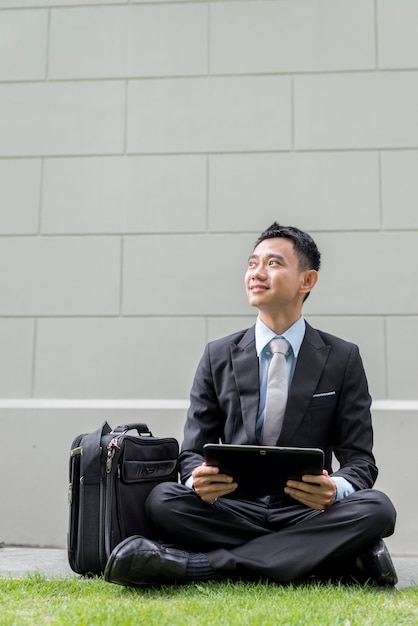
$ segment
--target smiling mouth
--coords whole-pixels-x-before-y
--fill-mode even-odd
[[[265,285],[257,284],[250,286],[250,291],[253,292],[264,291],[268,289],[269,288]]]

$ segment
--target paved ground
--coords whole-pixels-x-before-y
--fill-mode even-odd
[[[47,576],[56,576],[60,577],[77,576],[72,571],[68,563],[66,551],[61,549],[49,549],[14,547],[4,547],[0,549],[0,576],[22,577],[28,573],[38,572]],[[397,587],[400,588],[418,585],[418,557],[399,557],[393,556],[393,561],[398,575],[399,581]]]

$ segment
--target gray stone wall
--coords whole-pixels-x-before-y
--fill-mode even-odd
[[[206,1],[0,0],[0,322],[0,418],[3,431],[25,437],[18,463],[12,446],[2,456],[2,473],[13,465],[15,480],[29,498],[2,482],[0,497],[8,500],[8,516],[2,515],[0,541],[63,546],[66,523],[65,491],[68,448],[73,436],[109,416],[113,423],[126,421],[124,409],[88,410],[89,400],[187,399],[195,368],[206,341],[252,323],[255,313],[246,303],[243,284],[246,259],[257,234],[275,219],[310,231],[321,248],[324,260],[319,283],[305,307],[310,323],[359,343],[375,401],[398,401],[394,412],[381,408],[375,413],[376,451],[383,478],[379,480],[400,509],[399,532],[391,541],[397,552],[418,552],[418,544],[409,520],[418,513],[388,469],[395,455],[404,486],[415,471],[407,458],[416,430],[417,404],[401,405],[406,401],[418,401],[417,371],[418,291],[414,273],[418,262],[418,37],[418,3],[408,0],[228,0]],[[184,411],[150,411],[145,417],[157,434],[180,433]],[[42,407],[40,399],[86,400],[85,408],[60,410]],[[145,418],[141,408],[129,417]],[[44,479],[35,481],[34,467]],[[160,357],[163,345],[169,358]]]

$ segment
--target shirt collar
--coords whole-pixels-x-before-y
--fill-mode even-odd
[[[280,336],[284,337],[289,343],[293,351],[295,358],[297,358],[305,334],[306,324],[302,315],[293,325]],[[273,338],[277,337],[277,334],[264,324],[258,316],[256,323],[255,330],[255,338],[257,355],[259,356],[265,347]]]

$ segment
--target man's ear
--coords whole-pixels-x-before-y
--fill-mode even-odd
[[[316,284],[318,279],[318,271],[311,269],[303,272],[303,279],[301,285],[301,292],[306,293],[310,292]]]

